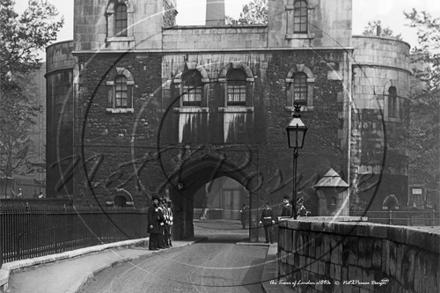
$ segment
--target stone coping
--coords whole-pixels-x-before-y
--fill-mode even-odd
[[[332,222],[320,219],[317,217],[316,219],[308,218],[303,218],[296,220],[290,219],[279,223],[279,227],[284,227],[289,229],[311,231],[317,232],[338,234],[342,236],[353,236],[374,238],[383,239],[399,243],[418,247],[429,252],[439,254],[440,240],[440,228],[437,230],[425,230],[419,227],[413,227],[390,225],[362,222],[363,221],[351,222]]]

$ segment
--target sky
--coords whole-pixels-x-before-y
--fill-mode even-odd
[[[408,42],[411,46],[415,46],[417,43],[416,29],[410,28],[404,25],[406,23],[403,11],[409,12],[414,8],[419,11],[425,11],[436,17],[440,17],[440,0],[353,0],[353,35],[360,35],[369,21],[376,20],[381,20],[384,27],[388,27],[397,34],[401,33],[404,41]],[[176,0],[178,13],[177,20],[177,25],[204,25],[205,19],[205,6],[206,0]],[[64,26],[59,33],[57,41],[73,40],[73,0],[48,0],[56,6],[60,14],[64,16],[65,22]],[[236,18],[241,10],[243,5],[249,3],[251,0],[225,0],[225,6],[226,14]],[[16,0],[16,9],[19,14],[27,7],[28,0]],[[82,0],[86,2],[91,0]],[[322,0],[325,1],[333,1],[331,0]]]

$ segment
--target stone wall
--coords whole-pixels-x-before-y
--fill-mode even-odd
[[[318,219],[305,221],[287,221],[279,224],[279,276],[288,282],[297,283],[296,292],[438,292],[440,279],[439,264],[439,253],[440,235],[419,230],[413,228],[354,222],[336,222],[322,221]],[[317,284],[297,284],[300,280],[304,282],[310,281]]]
[[[399,209],[406,208],[408,184],[407,174],[408,168],[408,159],[405,149],[409,119],[409,103],[408,99],[410,80],[409,45],[404,42],[387,38],[371,36],[353,36],[352,72],[353,76],[352,92],[353,104],[351,111],[352,122],[351,137],[351,178],[353,199],[351,203],[352,210],[362,210],[369,206],[371,210],[379,210],[383,208],[385,199],[391,194],[395,195],[399,202]],[[391,87],[395,87],[397,95],[396,99],[395,114],[391,114],[389,99],[389,91]]]

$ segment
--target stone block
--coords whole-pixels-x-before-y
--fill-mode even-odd
[[[323,235],[322,252],[322,260],[328,262],[326,261],[330,261],[331,257],[331,242],[330,238],[331,236],[324,234]]]
[[[389,255],[389,259],[388,257],[387,262],[389,262],[389,274],[391,277],[395,277],[396,275],[397,257],[397,244],[394,242],[390,242],[389,249],[390,247]]]
[[[284,237],[285,245],[285,250],[289,251],[287,252],[292,252],[293,250],[293,242],[292,244],[293,236],[293,231],[289,229],[283,229],[285,234],[285,239]]]
[[[311,258],[315,258],[316,256],[316,241],[315,237],[311,237],[310,238],[310,239],[308,247],[308,254]],[[311,236],[315,235],[313,234],[311,234]]]
[[[389,275],[390,267],[389,269],[390,263],[388,260],[390,259],[390,244],[391,242],[387,240],[383,240],[382,245],[382,255],[381,257],[383,261],[382,262],[382,272],[383,272],[387,275]]]
[[[373,244],[374,240],[373,239],[365,238],[360,238],[358,244],[358,265],[364,268],[370,268],[372,264]]]
[[[372,267],[376,269],[380,269],[382,265],[382,245],[383,241],[381,240],[376,239],[372,240],[374,241],[372,249],[372,256],[371,263]]]
[[[342,245],[342,241],[336,241],[335,241],[333,246],[332,244],[331,258],[331,262],[334,264],[342,265],[342,251],[343,247]],[[334,240],[335,239],[331,240],[334,241]]]
[[[343,284],[342,287],[342,292],[345,293],[352,293],[352,291],[353,285],[347,284]]]
[[[323,260],[319,260],[318,263],[318,274],[322,276],[326,275],[325,274],[325,262]]]

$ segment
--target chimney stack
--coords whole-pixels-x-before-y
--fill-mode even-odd
[[[224,0],[207,0],[206,13],[206,20],[205,24],[208,26],[212,26],[225,25],[225,4]]]
[[[377,26],[376,34],[377,36],[381,36],[381,34],[382,30],[380,25]]]

